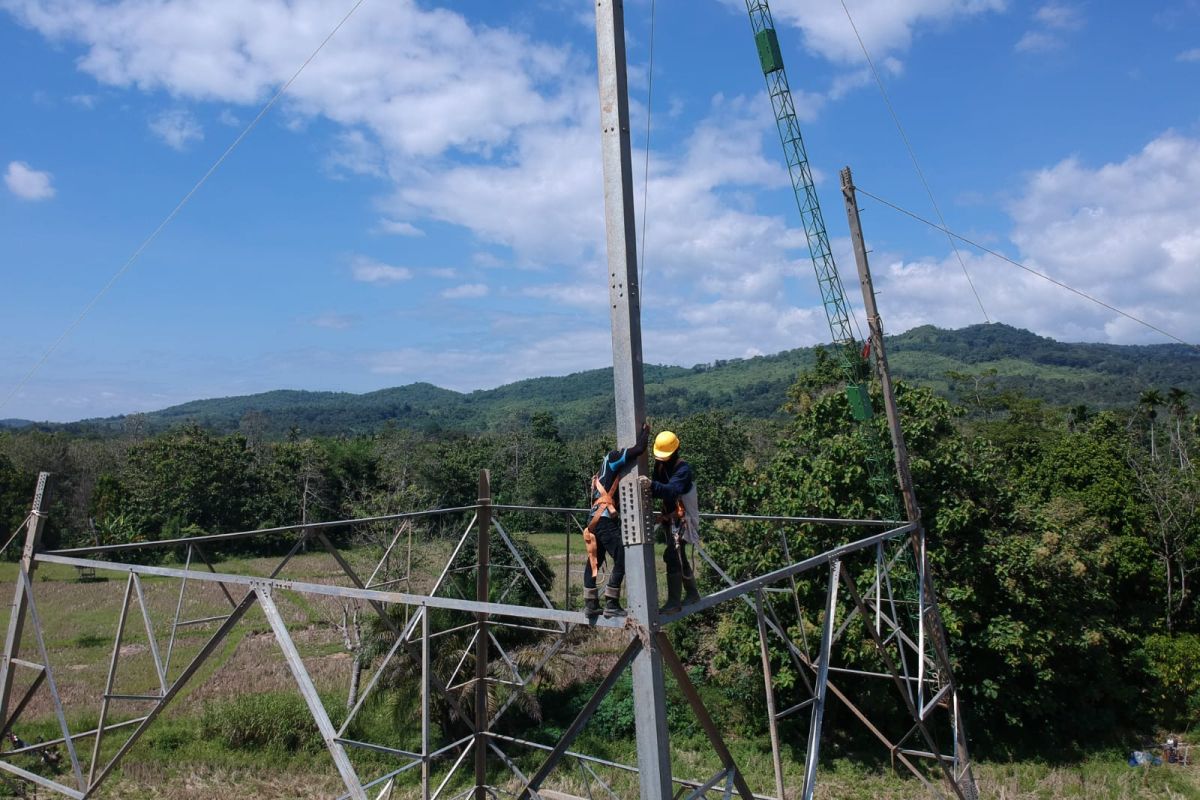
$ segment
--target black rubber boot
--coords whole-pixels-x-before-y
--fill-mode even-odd
[[[673,573],[667,572],[668,597],[666,603],[659,608],[659,614],[670,614],[679,612],[682,608],[681,602],[682,586],[683,581],[681,573]]]
[[[696,579],[693,577],[683,579],[683,583],[686,593],[682,600],[682,605],[686,606],[698,602],[701,597],[698,591]]]
[[[601,610],[598,597],[598,589],[594,587],[590,588],[585,588],[585,614],[590,618],[595,618],[601,614]]]
[[[603,610],[603,614],[604,618],[622,617],[626,616],[627,612],[619,603],[620,591],[620,587],[607,586],[604,593],[605,597],[605,604]]]

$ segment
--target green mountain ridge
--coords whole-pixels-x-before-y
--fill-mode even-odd
[[[431,432],[495,430],[522,424],[535,412],[551,411],[566,434],[586,433],[612,427],[612,368],[602,368],[562,376],[526,379],[495,388],[462,393],[421,382],[364,393],[279,390],[245,396],[197,400],[150,413],[37,426],[95,435],[118,432],[134,424],[149,432],[193,422],[223,433],[239,429],[274,439],[294,431],[303,436],[368,433],[388,425]],[[1177,386],[1200,398],[1200,350],[1184,345],[1128,345],[1064,343],[995,322],[951,331],[924,325],[887,339],[890,365],[897,379],[931,387],[956,400],[974,391],[974,381],[949,376],[991,373],[987,379],[998,389],[1016,389],[1056,405],[1086,404],[1094,409],[1133,405],[1144,388]],[[775,418],[798,372],[814,364],[816,348],[801,348],[770,355],[719,361],[690,367],[645,365],[647,407],[652,416],[676,417],[707,410],[723,410],[746,418]],[[7,420],[12,428],[22,421]]]

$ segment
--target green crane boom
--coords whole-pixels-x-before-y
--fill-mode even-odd
[[[832,338],[835,355],[847,381],[847,395],[853,415],[862,423],[874,416],[866,383],[867,367],[859,353],[859,344],[853,330],[845,293],[832,252],[780,49],[770,9],[766,0],[746,0],[746,5],[773,109],[783,150]],[[867,452],[869,484],[879,510],[887,519],[898,519],[901,510],[892,476],[889,455],[876,447]]]
[[[798,121],[769,6],[765,0],[746,0],[760,60],[766,81],[795,196],[809,245],[810,253],[835,347],[840,350],[853,349],[857,342],[852,329],[844,291],[832,253],[805,146]]]

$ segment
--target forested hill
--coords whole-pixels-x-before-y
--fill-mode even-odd
[[[195,421],[220,433],[241,429],[275,439],[293,430],[304,436],[370,432],[387,424],[426,431],[449,430],[476,431],[501,429],[540,411],[551,410],[565,434],[589,432],[612,425],[612,370],[598,369],[565,376],[530,379],[492,389],[460,393],[422,382],[363,394],[279,390],[255,395],[195,401],[131,418],[117,417],[50,426],[80,433],[101,433],[126,429],[133,423],[151,432]],[[1144,389],[1178,387],[1200,397],[1200,350],[1182,345],[1135,346],[1062,343],[1002,324],[987,324],[950,331],[924,326],[888,339],[890,362],[897,378],[929,386],[956,400],[967,398],[982,385],[992,392],[1015,389],[1058,406],[1085,404],[1094,409],[1133,405]],[[744,417],[766,418],[775,416],[799,370],[815,363],[814,348],[802,348],[768,356],[722,361],[690,367],[646,366],[647,407],[653,416],[676,417],[711,409],[723,409]]]

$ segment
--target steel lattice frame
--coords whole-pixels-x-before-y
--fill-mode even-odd
[[[618,797],[597,772],[597,768],[637,773],[637,769],[570,749],[605,696],[642,647],[655,646],[690,704],[721,761],[720,771],[706,779],[671,778],[685,796],[811,797],[815,787],[824,713],[832,693],[884,743],[896,760],[933,789],[937,787],[913,760],[932,757],[942,766],[944,791],[963,798],[958,779],[968,767],[940,748],[929,718],[940,711],[956,720],[957,698],[925,646],[931,609],[917,615],[922,624],[910,631],[891,585],[896,571],[911,568],[914,545],[923,551],[919,525],[807,518],[704,515],[737,523],[875,528],[870,534],[748,580],[734,581],[705,550],[700,553],[724,587],[647,630],[623,620],[590,619],[581,612],[556,606],[541,590],[499,518],[506,512],[540,512],[586,519],[584,509],[492,506],[485,474],[476,506],[124,545],[50,551],[41,548],[43,473],[28,523],[0,670],[3,734],[12,731],[36,691],[49,692],[61,735],[58,739],[0,752],[0,770],[71,798],[92,797],[159,714],[171,705],[253,605],[260,606],[350,799],[389,797],[398,775],[420,769],[422,797],[439,800],[471,754],[494,758],[511,776],[504,785],[473,781],[475,792],[537,797],[565,756],[589,785]],[[754,609],[760,639],[776,778],[773,792],[753,792],[744,779],[665,634],[670,625],[734,600]],[[40,564],[56,564],[126,575],[104,694],[97,698],[99,724],[83,732],[70,728],[46,647],[33,576]],[[355,600],[373,607],[396,635],[343,724],[333,725],[277,605],[278,592]],[[586,627],[623,632],[626,648],[581,713],[554,748],[492,731],[517,697],[566,646],[570,635]],[[326,534],[366,522],[389,523],[472,513],[429,594],[377,589],[374,581],[404,530],[398,528],[368,581],[362,579]],[[475,691],[501,681],[517,690],[493,714],[469,720],[448,690],[455,676],[445,680],[430,667],[430,642],[448,631],[432,631],[428,611],[435,608],[475,615],[468,651],[483,637],[511,672],[512,681],[491,676],[488,662],[476,662]],[[422,711],[420,753],[347,738],[347,731],[390,664],[408,657],[419,667]],[[479,541],[481,519],[513,558],[517,576],[533,585],[543,605],[525,606],[439,595],[466,545]],[[834,682],[839,672],[894,681],[912,725],[906,735],[890,739]],[[266,536],[292,535],[292,548],[267,577],[216,572],[203,553],[207,546]],[[134,605],[150,644],[155,684],[139,694],[114,694],[124,634]],[[775,614],[773,598],[784,597],[803,616],[800,588],[810,579],[824,583],[824,606],[808,617],[822,625],[817,649],[793,640]],[[803,786],[784,787],[778,721],[807,709],[810,719]],[[340,568],[342,581],[330,585],[286,579],[287,562],[307,543],[321,545]],[[539,629],[546,638],[544,657],[524,675],[488,628],[510,626]],[[876,645],[882,667],[877,673],[841,668],[834,664],[837,642],[857,619]],[[781,643],[804,679],[803,698],[780,711],[768,653],[770,641]],[[178,580],[180,598],[162,644],[144,597],[143,577]],[[471,733],[436,750],[430,746],[429,699],[435,692],[448,702]],[[227,616],[183,619],[183,596],[189,583],[217,584],[230,604]],[[12,763],[14,757],[65,747],[71,768],[66,778],[48,778]],[[170,662],[180,628],[200,626],[214,629],[197,654],[177,671]],[[396,764],[379,776],[360,776],[348,754],[359,747],[395,756]],[[98,558],[135,559],[140,550],[181,547],[186,554],[182,569]],[[504,748],[549,752],[541,767],[527,777]],[[149,705],[140,715],[114,724],[107,721],[114,703]],[[111,758],[101,759],[102,741],[116,730],[128,735]],[[32,670],[35,679],[22,693],[13,691],[13,670]],[[413,610],[402,626],[386,610],[399,605]],[[36,655],[21,659],[22,638],[31,631]],[[485,585],[502,566],[481,569],[473,565]],[[849,574],[852,565],[868,562],[858,581]],[[791,562],[784,537],[778,553]],[[451,763],[439,779],[436,769]]]
[[[540,589],[499,519],[504,512],[540,512],[580,517],[586,510],[493,505],[487,471],[480,475],[478,503],[464,507],[141,543],[52,551],[43,549],[45,472],[40,477],[25,535],[0,667],[0,735],[10,733],[37,692],[49,692],[61,738],[0,752],[0,771],[71,798],[91,798],[158,716],[178,697],[252,607],[260,606],[350,799],[390,798],[398,776],[419,768],[422,800],[442,800],[469,754],[474,756],[474,779],[453,797],[562,798],[546,785],[564,758],[573,760],[592,798],[592,784],[612,798],[619,797],[596,768],[637,773],[642,800],[710,797],[770,798],[751,790],[665,633],[670,625],[724,603],[740,601],[753,608],[759,637],[775,774],[775,798],[814,796],[828,697],[833,695],[933,792],[974,800],[958,700],[919,523],[704,514],[731,522],[869,528],[875,532],[794,562],[784,537],[779,552],[785,565],[765,575],[736,579],[703,550],[701,554],[726,587],[675,614],[659,616],[648,498],[636,488],[644,463],[621,482],[622,532],[628,551],[629,619],[590,619],[580,611],[556,607]],[[622,0],[596,0],[596,14],[618,439],[630,443],[645,416],[640,331],[640,303],[634,237]],[[98,698],[98,725],[85,731],[71,731],[49,657],[32,577],[43,562],[127,575],[104,692]],[[372,607],[395,637],[345,722],[335,727],[301,658],[275,597],[282,592],[355,601]],[[495,725],[575,632],[586,627],[608,629],[626,638],[624,650],[587,704],[554,747],[498,733]],[[473,514],[429,594],[393,591],[394,581],[375,581],[401,534],[398,530],[366,582],[331,541],[326,532],[369,523],[394,523],[463,513]],[[402,657],[415,662],[420,676],[421,742],[420,752],[346,738],[347,730],[391,663]],[[633,674],[639,767],[620,764],[570,749],[591,717],[627,667]],[[712,776],[698,781],[671,774],[663,685],[664,666],[673,676],[722,764]],[[217,573],[204,548],[264,536],[292,536],[293,546],[268,577]],[[839,674],[893,682],[911,727],[899,737],[889,737],[830,677]],[[155,685],[138,694],[114,693],[126,624],[135,600],[150,644]],[[474,632],[449,680],[437,675],[430,657],[431,640],[450,631],[431,631],[432,609],[472,614]],[[494,530],[542,605],[491,602],[491,535]],[[779,721],[804,710],[809,716],[803,783],[791,791],[784,784]],[[161,653],[142,583],[143,575],[178,580],[181,588],[165,650]],[[281,578],[290,559],[310,542],[321,545],[339,566],[344,584],[321,584]],[[502,626],[533,628],[550,638],[544,657],[524,676],[492,632]],[[855,621],[864,626],[881,665],[876,672],[834,666],[835,647]],[[228,614],[207,618],[181,619],[187,583],[217,584],[231,607]],[[780,641],[804,683],[799,701],[780,711],[770,652],[770,640]],[[472,534],[476,542],[476,599],[438,595]],[[435,750],[430,741],[430,698],[439,695],[468,734]],[[67,779],[49,778],[13,763],[13,758],[61,747],[68,751],[70,770]],[[208,640],[176,675],[170,663],[180,627],[215,626]],[[96,558],[133,557],[140,549],[185,548],[183,569]],[[809,619],[821,622],[817,652],[808,647],[801,588],[824,584],[823,601]],[[393,767],[364,780],[349,756],[359,748],[396,758]],[[549,752],[537,770],[527,777],[501,745]],[[771,599],[782,592],[791,598],[799,624],[799,645],[777,615]],[[485,705],[488,685],[504,683],[517,691],[489,717]],[[112,703],[150,704],[140,717],[109,724]],[[104,737],[132,728],[111,759],[100,758]],[[933,758],[946,780],[935,785],[914,762],[919,758]],[[489,675],[492,649],[514,673],[510,682]],[[473,688],[475,713],[468,717],[450,689]],[[513,776],[506,785],[490,784],[489,755]],[[893,586],[903,578],[916,587],[915,613],[903,613],[909,596]],[[798,130],[792,140],[797,146],[793,178],[808,174]],[[20,657],[27,622],[38,653],[33,660]],[[475,678],[453,684],[473,649]],[[32,681],[16,696],[15,671],[32,671]],[[949,719],[949,755],[933,716]],[[386,612],[397,605],[412,610],[403,626]],[[814,194],[807,205],[806,228],[819,211]],[[849,572],[864,557],[870,565],[857,580]],[[75,742],[91,739],[92,748],[82,759]],[[916,737],[928,748],[923,751],[907,744]],[[834,329],[835,342],[850,336]]]

